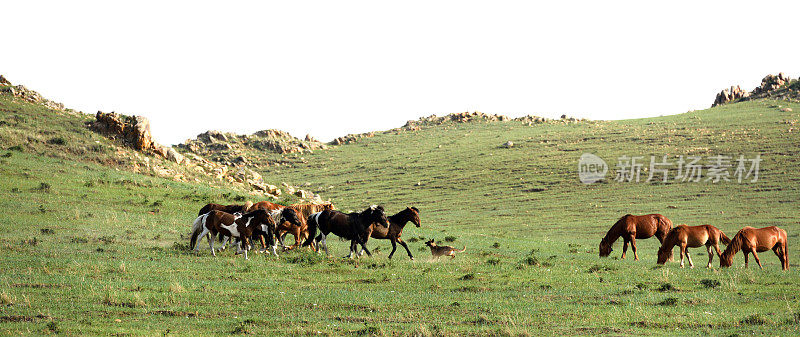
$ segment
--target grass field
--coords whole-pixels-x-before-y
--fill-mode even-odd
[[[265,179],[303,185],[332,199],[339,209],[356,210],[380,202],[391,214],[413,204],[421,210],[422,228],[407,225],[404,237],[418,259],[410,262],[401,249],[388,261],[389,242],[374,240],[368,246],[378,252],[374,258],[344,259],[348,243],[329,239],[334,258],[326,258],[307,252],[287,252],[278,259],[252,254],[249,262],[227,250],[214,259],[205,248],[198,255],[187,250],[187,232],[198,209],[207,202],[232,203],[242,199],[243,192],[150,177],[102,165],[104,160],[83,160],[81,156],[53,155],[60,144],[6,146],[0,152],[0,248],[0,334],[207,335],[232,334],[315,335],[700,335],[797,335],[800,331],[798,256],[800,170],[797,122],[799,105],[772,101],[753,101],[666,117],[620,121],[525,125],[518,122],[477,122],[423,127],[420,131],[397,131],[311,154],[290,156],[291,166],[261,171]],[[713,224],[732,237],[740,227],[776,225],[788,230],[791,271],[781,272],[777,258],[769,252],[760,254],[765,270],[744,269],[740,253],[733,268],[706,270],[703,249],[693,249],[696,269],[680,269],[676,263],[656,267],[657,239],[639,240],[640,261],[620,260],[621,240],[610,258],[597,257],[597,245],[607,229],[623,214],[663,213],[677,224]],[[585,185],[577,179],[578,158],[587,151],[606,159],[613,172],[618,156],[654,156],[700,155],[762,156],[759,181],[751,183],[725,182],[607,182]],[[459,247],[468,246],[455,260],[432,261],[423,241],[429,238]],[[0,136],[16,135],[26,122],[0,124]],[[4,102],[3,120],[20,108]],[[515,147],[500,147],[509,139]]]

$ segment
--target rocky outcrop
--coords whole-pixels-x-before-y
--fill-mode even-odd
[[[60,111],[65,110],[64,105],[47,99],[37,92],[29,89],[22,85],[17,85],[15,86],[8,80],[4,76],[0,75],[0,94],[5,95],[14,96],[29,102],[43,105],[51,109]]]
[[[730,89],[724,89],[719,93],[718,93],[712,106],[712,107],[723,104],[740,99],[746,97],[750,95],[750,93],[743,90],[738,86],[731,86]]]
[[[738,86],[733,86],[729,89],[725,89],[716,95],[714,102],[712,107],[727,103],[751,100],[755,99],[768,98],[795,101],[800,101],[800,80],[793,80],[783,73],[776,75],[769,74],[763,78],[760,85],[750,92],[746,92]]]
[[[102,134],[108,138],[120,140],[126,145],[138,151],[148,153],[154,153],[158,147],[152,139],[149,120],[142,116],[129,116],[118,114],[113,112],[109,113],[98,111],[96,114],[96,120],[92,122],[89,126],[92,130]]]
[[[298,139],[283,131],[270,129],[259,131],[251,135],[240,135],[232,133],[223,133],[219,131],[208,131],[198,135],[196,139],[188,140],[177,147],[197,154],[209,156],[216,155],[224,160],[226,164],[239,164],[247,159],[239,155],[234,155],[239,150],[252,150],[270,152],[281,154],[312,152],[319,149],[325,149],[326,145],[307,135],[305,140]]]

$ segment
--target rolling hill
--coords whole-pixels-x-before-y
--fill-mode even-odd
[[[202,241],[200,253],[188,252],[188,226],[205,202],[233,203],[256,198],[247,184],[218,179],[201,170],[131,149],[86,128],[93,117],[11,95],[0,95],[0,207],[0,242],[4,258],[0,260],[0,334],[269,334],[292,335],[545,335],[776,334],[800,333],[800,280],[797,276],[800,180],[799,104],[790,97],[764,97],[722,104],[711,109],[655,118],[615,121],[512,119],[475,116],[424,119],[396,129],[359,136],[308,151],[281,153],[259,149],[268,139],[237,137],[237,144],[218,154],[221,162],[240,156],[267,182],[284,182],[330,197],[340,210],[357,210],[379,202],[392,214],[410,205],[421,209],[422,227],[407,226],[403,235],[417,259],[411,262],[401,251],[388,261],[389,243],[371,239],[376,257],[344,260],[347,243],[330,240],[334,259],[304,251],[285,253],[280,258],[256,256],[247,261],[228,250],[213,259]],[[656,239],[639,240],[640,261],[620,260],[621,241],[610,258],[598,258],[597,246],[604,233],[622,214],[662,213],[678,224],[712,224],[732,237],[740,227],[778,225],[788,231],[791,271],[781,272],[775,255],[761,253],[764,270],[742,268],[741,254],[732,269],[705,269],[704,249],[692,249],[697,269],[680,269],[675,262],[662,267],[655,265]],[[585,153],[595,154],[609,164],[606,180],[585,185],[578,179],[579,158]],[[432,261],[423,242],[429,238],[468,250],[453,260]],[[674,179],[681,158],[701,157],[702,181]],[[640,181],[615,181],[618,163],[627,163],[626,157],[641,157]],[[757,180],[736,178],[737,159],[761,158]],[[669,181],[648,181],[650,157],[670,163]],[[717,155],[727,162],[728,181],[707,181]],[[152,166],[175,171],[161,176]],[[187,147],[178,148],[187,157],[195,154]],[[779,89],[793,90],[794,81]]]

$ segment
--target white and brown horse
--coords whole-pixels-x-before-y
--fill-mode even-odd
[[[783,270],[789,270],[787,243],[787,235],[786,231],[775,226],[771,226],[757,229],[749,226],[742,229],[735,235],[726,249],[722,254],[720,258],[720,267],[731,267],[734,255],[740,250],[744,253],[745,267],[748,267],[748,254],[752,254],[760,268],[763,268],[757,253],[771,250],[778,256]]]
[[[678,246],[680,249],[680,267],[684,268],[684,255],[688,260],[691,269],[694,265],[687,248],[695,248],[705,246],[707,250],[709,258],[706,268],[711,268],[711,264],[714,256],[712,248],[716,250],[716,254],[720,257],[721,253],[719,246],[719,242],[728,245],[731,240],[720,230],[714,226],[710,225],[691,226],[683,225],[679,225],[671,230],[664,239],[661,246],[658,251],[657,264],[664,264],[672,255],[673,247]]]
[[[309,231],[309,237],[303,244],[303,246],[309,246],[313,241],[317,243],[317,250],[319,250],[320,246],[324,247],[325,253],[329,255],[326,239],[327,235],[332,233],[340,237],[351,241],[350,250],[348,257],[352,258],[357,255],[357,247],[359,243],[366,253],[371,257],[371,252],[365,247],[370,235],[369,231],[372,225],[376,223],[388,228],[389,223],[382,206],[373,205],[359,213],[355,212],[347,214],[333,210],[325,210],[321,212],[312,214],[307,220]],[[321,232],[320,236],[315,238],[317,229]]]
[[[275,223],[272,216],[263,210],[258,210],[244,214],[238,218],[232,214],[214,210],[197,217],[193,224],[192,232],[190,240],[190,248],[196,251],[200,248],[197,244],[198,238],[202,238],[207,234],[212,234],[208,239],[212,255],[217,256],[213,244],[213,238],[217,233],[221,233],[226,236],[240,239],[238,253],[244,252],[245,258],[248,260],[247,251],[250,247],[250,243],[249,238],[252,234],[254,230],[259,229],[271,234],[274,233]]]

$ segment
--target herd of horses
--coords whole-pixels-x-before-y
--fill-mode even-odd
[[[672,259],[674,246],[679,246],[681,259],[680,266],[684,268],[684,257],[688,259],[690,267],[695,267],[687,248],[706,247],[709,258],[707,266],[710,269],[714,254],[712,247],[719,258],[721,267],[731,267],[734,255],[740,251],[744,253],[745,268],[748,264],[748,255],[752,254],[759,267],[763,268],[759,258],[758,253],[771,250],[778,256],[783,270],[789,270],[787,243],[787,235],[786,231],[775,226],[761,228],[743,227],[731,240],[719,229],[710,225],[691,226],[681,225],[673,228],[671,221],[661,214],[651,214],[639,216],[628,214],[620,218],[609,230],[599,245],[599,257],[608,257],[613,250],[612,245],[620,236],[623,240],[622,260],[626,257],[628,247],[630,243],[634,254],[634,260],[638,260],[636,240],[649,238],[654,236],[662,243],[657,254],[657,264],[663,264]],[[726,249],[720,254],[720,243],[727,245]]]
[[[217,235],[222,243],[220,249],[224,249],[229,241],[235,240],[238,254],[243,253],[248,260],[247,252],[252,248],[252,242],[257,239],[261,244],[261,252],[270,252],[276,256],[278,244],[285,250],[291,250],[300,246],[309,247],[316,252],[322,249],[328,254],[327,238],[331,233],[350,242],[350,252],[348,257],[359,256],[365,252],[370,256],[372,255],[366,245],[369,238],[390,240],[392,245],[391,259],[399,243],[404,248],[413,261],[413,256],[407,245],[401,238],[403,229],[408,222],[414,223],[417,227],[421,226],[419,211],[416,207],[408,207],[397,213],[387,217],[383,206],[373,205],[360,212],[345,213],[335,210],[331,203],[319,204],[295,204],[286,206],[266,201],[254,203],[248,202],[242,205],[225,205],[210,203],[201,208],[193,224],[190,236],[190,249],[199,250],[198,240],[207,236],[212,255],[216,255],[214,244]],[[283,243],[288,234],[293,234],[295,241],[293,245],[289,246]],[[361,252],[357,251],[360,244]]]
[[[392,258],[399,244],[405,249],[410,259],[414,258],[407,244],[401,239],[402,231],[408,222],[421,226],[419,211],[416,207],[407,207],[394,215],[386,216],[383,206],[373,205],[360,212],[345,213],[335,210],[332,204],[295,204],[286,206],[266,201],[255,203],[248,202],[242,205],[224,205],[209,203],[202,208],[193,224],[190,239],[190,249],[199,250],[198,239],[207,237],[212,254],[217,255],[213,243],[218,235],[224,249],[230,240],[235,240],[238,248],[237,253],[243,253],[246,258],[254,240],[260,240],[262,253],[269,251],[276,256],[278,244],[286,251],[302,246],[318,252],[322,250],[328,255],[327,237],[332,234],[351,242],[348,257],[352,258],[363,254],[372,255],[366,245],[369,238],[390,240],[392,248],[388,258]],[[719,257],[721,267],[728,267],[732,265],[734,255],[742,250],[746,268],[751,253],[759,267],[763,268],[757,253],[771,250],[778,256],[783,270],[789,269],[786,231],[775,226],[760,228],[744,227],[731,239],[715,226],[709,225],[692,226],[682,225],[673,228],[673,222],[661,214],[635,215],[628,214],[621,217],[608,231],[601,241],[599,247],[599,257],[608,257],[613,250],[612,245],[618,238],[623,238],[622,260],[626,257],[629,243],[634,255],[634,260],[638,260],[637,240],[655,237],[662,243],[657,253],[657,263],[662,264],[673,260],[673,249],[677,246],[680,251],[680,266],[684,267],[684,259],[688,260],[690,267],[695,267],[688,249],[705,246],[709,257],[707,267],[711,268],[714,255]],[[284,238],[291,233],[296,241],[290,246],[284,245]],[[723,252],[720,248],[720,243],[728,246]]]

